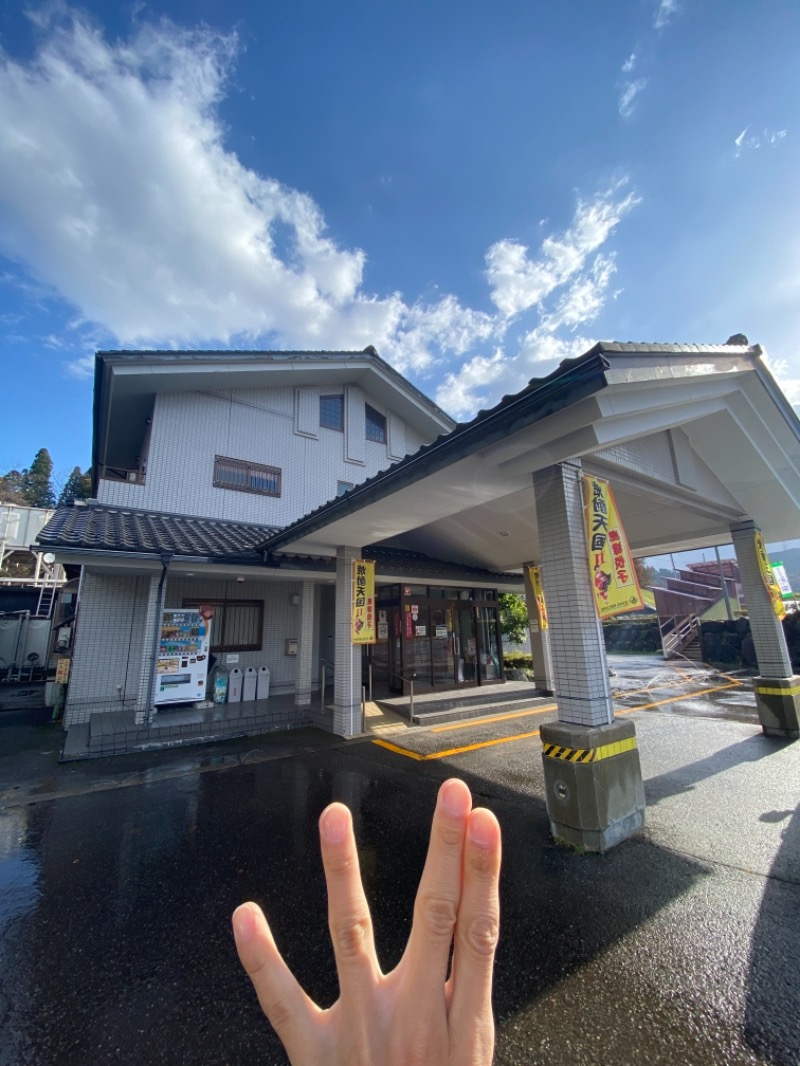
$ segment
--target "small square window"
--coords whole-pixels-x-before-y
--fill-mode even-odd
[[[354,483],[339,480],[337,483],[337,496],[341,496],[343,495],[354,487]]]
[[[380,443],[386,443],[386,416],[367,404],[365,405],[366,425],[366,439],[372,441]]]
[[[324,428],[328,428],[342,432],[344,428],[344,397],[341,395],[322,395],[320,398],[320,426]]]

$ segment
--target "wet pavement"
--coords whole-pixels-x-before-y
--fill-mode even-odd
[[[438,784],[453,773],[465,778],[480,803],[494,809],[504,829],[503,924],[496,971],[497,1065],[762,1064],[798,1066],[800,1056],[800,745],[765,739],[758,728],[748,681],[701,671],[685,683],[658,660],[613,660],[618,708],[636,721],[648,806],[646,832],[602,857],[575,854],[551,843],[544,804],[539,727],[549,714],[403,734],[401,751],[368,741],[344,743],[307,730],[300,739],[210,749],[90,766],[78,780],[47,764],[34,783],[3,778],[14,760],[0,760],[0,1066],[126,1063],[283,1064],[287,1061],[239,968],[229,931],[230,911],[251,897],[264,904],[282,948],[311,995],[328,1004],[337,992],[327,933],[315,819],[331,798],[344,801],[353,811],[381,960],[389,968],[404,946]]]

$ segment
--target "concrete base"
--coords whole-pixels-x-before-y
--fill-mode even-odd
[[[773,679],[762,677],[755,678],[754,686],[757,710],[764,734],[790,739],[800,739],[800,675],[789,678]]]
[[[605,726],[594,728],[558,723],[542,726],[541,733],[547,807],[553,836],[581,849],[602,853],[644,827],[645,800],[634,726],[631,721],[623,720]]]

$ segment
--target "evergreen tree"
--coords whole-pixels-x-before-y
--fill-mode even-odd
[[[23,473],[13,468],[4,475],[0,476],[0,503],[15,505],[26,505],[26,501],[23,484]]]
[[[529,618],[525,599],[523,596],[511,593],[499,595],[499,611],[501,631],[504,637],[512,643],[523,643],[528,635]]]
[[[91,495],[91,468],[83,474],[79,466],[75,466],[69,476],[58,499],[58,507],[71,505],[76,500],[88,499]]]
[[[48,451],[45,447],[37,452],[31,467],[23,472],[22,479],[22,486],[27,506],[42,508],[51,508],[55,506],[55,497],[51,482],[53,463]]]

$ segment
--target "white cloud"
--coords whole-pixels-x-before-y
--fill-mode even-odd
[[[635,66],[637,58],[636,52],[634,50],[623,64],[621,68],[623,73],[631,73]]]
[[[734,140],[736,150],[734,154],[738,158],[744,149],[756,150],[765,145],[774,147],[787,137],[787,129],[775,130],[765,129],[759,134],[748,134],[750,126],[744,128]]]
[[[654,15],[653,25],[656,30],[660,30],[667,26],[677,12],[679,6],[676,0],[658,0],[658,5]]]
[[[534,256],[516,239],[498,240],[486,253],[486,274],[496,312],[475,311],[447,293],[434,302],[409,302],[402,294],[376,295],[364,290],[365,251],[344,247],[328,232],[322,211],[311,197],[247,168],[226,146],[220,111],[240,42],[207,28],[186,30],[168,21],[138,24],[129,38],[109,42],[89,19],[55,0],[34,19],[41,40],[35,55],[23,62],[0,53],[0,251],[21,266],[22,284],[35,284],[40,303],[64,302],[75,310],[62,338],[75,357],[69,370],[80,377],[92,373],[94,347],[227,345],[360,349],[371,343],[399,370],[429,375],[445,366],[449,372],[438,394],[443,405],[462,415],[522,381],[540,352],[579,343],[557,339],[558,330],[574,331],[597,315],[605,300],[615,260],[599,251],[638,200],[622,181],[594,197],[579,199],[568,229],[544,236]],[[536,316],[518,352],[507,355],[511,322],[526,312]],[[48,325],[43,343],[58,347]],[[545,302],[566,286],[552,308]]]
[[[624,118],[629,118],[633,112],[635,99],[641,93],[648,83],[647,79],[642,78],[624,83],[619,98],[618,107],[620,115]]]
[[[625,191],[625,183],[621,182],[589,201],[579,200],[571,227],[561,236],[548,236],[542,242],[538,258],[530,259],[528,247],[517,241],[507,239],[496,243],[488,250],[486,275],[490,285],[492,300],[503,315],[510,317],[537,305],[554,290],[583,268],[587,258],[605,242],[622,219],[638,201],[634,193]]]

